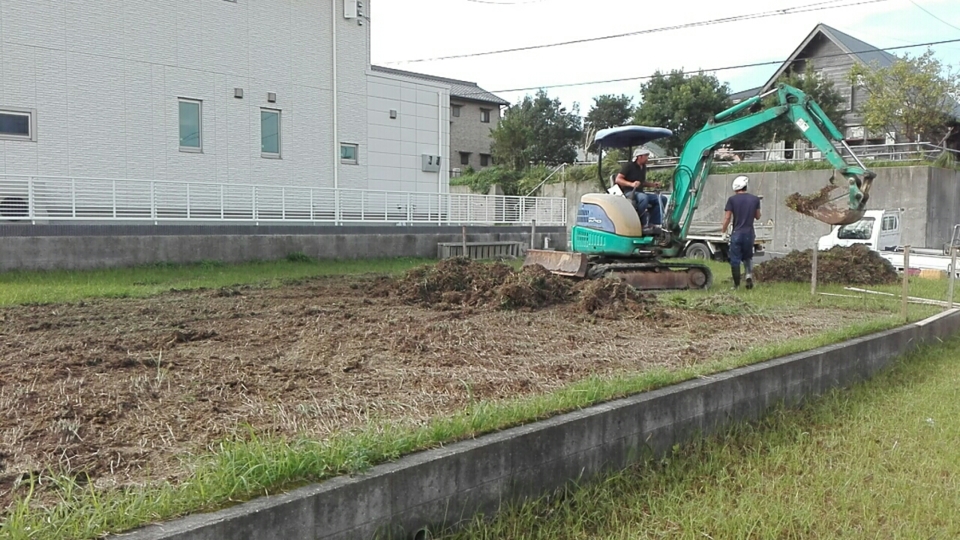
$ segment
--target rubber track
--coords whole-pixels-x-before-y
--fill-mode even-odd
[[[712,272],[708,266],[695,263],[675,263],[649,262],[647,263],[609,263],[597,264],[588,269],[587,274],[588,279],[598,279],[610,271],[618,271],[647,270],[660,268],[667,269],[672,271],[676,269],[703,269],[709,279],[703,288],[709,288],[713,282]]]

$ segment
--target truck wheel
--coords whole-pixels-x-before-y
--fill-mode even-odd
[[[688,258],[709,260],[712,257],[709,249],[705,244],[698,242],[689,245],[686,249],[684,255]]]

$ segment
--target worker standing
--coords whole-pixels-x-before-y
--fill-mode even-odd
[[[733,230],[729,237],[729,258],[734,286],[734,290],[740,287],[741,276],[741,262],[745,271],[746,289],[753,289],[752,268],[753,248],[756,236],[753,222],[761,218],[761,199],[757,196],[747,192],[749,177],[742,175],[735,178],[732,184],[732,188],[735,193],[727,199],[721,231],[726,237],[728,227],[732,220]]]

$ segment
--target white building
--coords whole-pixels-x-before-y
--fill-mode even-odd
[[[447,192],[449,163],[449,86],[370,71],[370,0],[0,0],[0,180],[0,198],[13,197],[18,175],[123,179],[404,191],[435,194]],[[7,202],[0,210],[17,208]]]

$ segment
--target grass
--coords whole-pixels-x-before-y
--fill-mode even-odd
[[[228,264],[217,262],[200,262],[193,264],[158,264],[135,267],[74,271],[61,270],[44,272],[17,271],[0,273],[0,306],[73,302],[94,298],[147,297],[168,291],[226,287],[245,284],[269,287],[280,286],[286,281],[320,276],[369,273],[396,274],[431,261],[414,258],[366,260],[314,260],[301,253],[293,253],[284,260]]]
[[[956,451],[960,438],[955,419],[960,417],[960,400],[955,399],[960,376],[956,360],[960,354],[960,336],[935,347],[923,347],[874,379],[851,388],[833,391],[802,408],[777,410],[758,422],[738,425],[722,433],[680,446],[659,460],[651,458],[627,470],[520,505],[511,505],[490,522],[478,517],[462,531],[437,537],[459,540],[497,538],[532,539],[749,538],[954,538],[960,536],[960,460]]]
[[[193,474],[179,485],[166,484],[137,490],[94,490],[90,484],[82,485],[54,470],[41,478],[56,485],[62,501],[52,506],[34,504],[28,496],[11,509],[0,527],[0,538],[94,538],[106,532],[122,532],[146,523],[227,506],[237,502],[364,469],[408,453],[526,423],[620,397],[669,385],[693,378],[889,329],[902,323],[898,300],[879,297],[858,299],[810,297],[808,287],[781,284],[733,293],[752,311],[775,313],[776,309],[821,306],[873,310],[878,316],[866,323],[843,325],[829,332],[754,349],[745,354],[719,358],[708,364],[675,371],[659,370],[633,376],[589,379],[550,394],[497,403],[480,401],[459,414],[438,418],[420,427],[383,422],[372,423],[357,431],[339,433],[327,441],[260,438],[251,430],[247,435],[223,442],[214,454],[186,458],[185,465]],[[307,262],[283,262],[236,265],[197,265],[65,273],[19,274],[19,280],[3,274],[0,304],[10,304],[28,297],[33,301],[56,301],[114,295],[146,295],[174,288],[218,287],[243,283],[275,285],[283,280],[338,273],[397,272],[425,261]],[[664,300],[693,309],[704,309],[698,301],[718,297],[717,292],[687,291],[666,294]],[[911,306],[909,318],[914,321],[939,310],[928,306]],[[710,263],[717,277],[718,287],[729,265]]]

